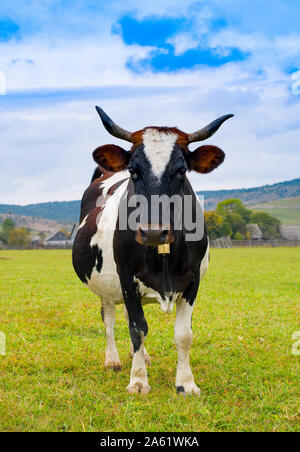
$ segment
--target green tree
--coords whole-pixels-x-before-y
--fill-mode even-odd
[[[229,236],[234,239],[239,240],[248,238],[249,233],[247,233],[246,225],[250,223],[256,223],[262,231],[264,239],[280,238],[281,237],[279,220],[264,212],[254,212],[246,208],[239,199],[228,199],[218,203],[216,211],[208,212],[205,213],[205,219],[209,236],[212,240],[224,236]]]
[[[232,229],[229,223],[225,220],[222,225],[221,229],[221,233],[220,236],[223,237],[227,237],[227,236],[231,237],[233,233]]]
[[[27,229],[23,228],[16,228],[10,232],[8,239],[8,245],[11,246],[22,247],[27,247],[30,243],[30,235]]]
[[[246,225],[250,222],[251,214],[251,210],[246,208],[239,199],[228,199],[218,203],[216,211],[223,219],[223,236],[228,235],[232,238],[240,237],[238,238],[241,239],[246,237]]]
[[[14,230],[15,226],[14,222],[9,218],[6,218],[2,223],[0,231],[0,241],[1,239],[4,243],[8,243],[8,239],[11,232],[12,231]]]
[[[247,223],[245,219],[243,219],[241,215],[237,213],[227,213],[225,216],[225,222],[229,224],[232,231],[231,237],[232,236],[233,237],[237,232],[243,236],[244,237],[245,237],[246,231],[246,225]]]
[[[213,240],[222,236],[223,218],[214,211],[209,211],[211,212],[206,212],[204,213],[207,230],[209,238]]]
[[[251,223],[257,223],[260,228],[263,234],[263,238],[266,239],[280,238],[281,236],[280,229],[281,221],[276,218],[264,212],[252,212],[251,219]]]
[[[216,210],[216,212],[224,218],[229,214],[236,214],[240,215],[242,219],[247,223],[245,224],[249,223],[252,211],[251,210],[246,208],[239,199],[228,199],[218,203]]]
[[[244,238],[243,234],[239,233],[241,232],[236,232],[233,237],[235,240],[243,240]]]

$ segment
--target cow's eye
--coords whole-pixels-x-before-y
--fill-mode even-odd
[[[136,171],[132,168],[128,168],[129,172],[131,175],[131,177],[134,181],[138,179],[138,175]]]
[[[184,168],[180,168],[177,173],[177,175],[181,178],[183,178],[185,175],[187,170]]]

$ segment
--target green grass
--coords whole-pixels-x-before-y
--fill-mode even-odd
[[[7,335],[7,354],[0,357],[0,431],[7,431],[273,431],[299,431],[299,379],[300,357],[291,353],[293,332],[300,330],[299,318],[300,278],[300,248],[264,249],[212,249],[210,266],[198,296],[193,321],[194,341],[191,353],[191,361],[195,379],[202,392],[200,398],[176,396],[175,388],[176,353],[173,338],[174,313],[166,315],[155,305],[146,306],[145,312],[149,325],[149,334],[146,341],[147,349],[152,358],[152,365],[148,371],[152,392],[147,395],[128,395],[125,390],[129,380],[131,361],[129,357],[129,337],[121,306],[117,310],[116,337],[123,368],[119,373],[104,369],[105,334],[101,320],[99,300],[82,285],[73,272],[69,251],[0,251],[0,330]]]
[[[262,204],[251,207],[252,210],[259,211],[263,211],[279,219],[283,224],[292,225],[300,225],[300,197],[293,198],[287,198]]]

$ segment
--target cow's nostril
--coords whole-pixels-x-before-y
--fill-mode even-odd
[[[163,230],[161,233],[161,237],[162,239],[166,239],[168,237],[169,231],[170,230],[165,229],[167,230]]]
[[[144,245],[155,246],[172,242],[174,240],[171,234],[170,227],[164,226],[154,224],[144,225],[140,225],[137,230],[136,239],[137,242]]]
[[[148,237],[147,236],[146,232],[141,228],[140,229],[140,235],[144,238]]]

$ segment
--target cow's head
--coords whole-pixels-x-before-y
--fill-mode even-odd
[[[131,149],[127,151],[117,145],[105,145],[96,149],[93,154],[94,159],[99,166],[110,172],[118,172],[126,169],[130,172],[135,194],[142,195],[148,199],[151,206],[150,197],[154,195],[171,197],[175,195],[183,196],[184,185],[187,171],[193,171],[204,174],[208,173],[216,168],[223,162],[225,155],[221,149],[215,146],[207,145],[201,146],[192,152],[188,149],[188,145],[193,142],[202,141],[213,135],[225,121],[233,116],[232,114],[222,116],[203,128],[190,135],[176,128],[158,127],[147,127],[136,132],[129,132],[116,125],[101,108],[95,107],[106,130],[114,136],[132,143]],[[149,224],[139,226],[135,239],[140,243],[148,245],[157,245],[171,242],[173,238],[170,224],[162,224],[160,220],[157,228],[157,221],[152,221],[151,211],[149,211]]]

